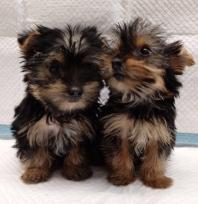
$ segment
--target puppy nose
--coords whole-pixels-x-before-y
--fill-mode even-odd
[[[123,72],[122,71],[122,61],[119,59],[117,58],[113,60],[112,63],[112,67],[114,71],[114,72],[119,73]]]
[[[82,89],[78,87],[72,87],[69,91],[69,95],[73,97],[80,97],[82,94]]]

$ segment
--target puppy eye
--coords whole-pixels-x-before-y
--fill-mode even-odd
[[[142,47],[140,50],[141,55],[144,56],[150,56],[152,52],[150,48],[148,47]]]
[[[59,61],[55,60],[52,61],[52,62],[48,64],[48,66],[50,73],[56,76],[59,76],[60,74],[60,70],[62,66],[62,65]]]

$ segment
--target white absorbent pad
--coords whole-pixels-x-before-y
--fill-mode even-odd
[[[155,190],[145,186],[138,180],[128,186],[122,187],[116,187],[107,182],[106,177],[106,172],[103,170],[98,168],[94,169],[94,176],[86,181],[78,182],[70,181],[63,178],[58,171],[53,175],[50,180],[44,183],[34,184],[24,184],[20,179],[22,172],[21,166],[15,154],[16,150],[10,147],[14,144],[14,140],[0,140],[0,204],[78,204],[141,204],[139,203],[148,204],[198,204],[198,148],[175,148],[167,167],[167,175],[173,178],[174,182],[173,186],[168,189],[162,190]]]

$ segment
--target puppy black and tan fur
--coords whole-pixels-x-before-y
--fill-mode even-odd
[[[100,61],[99,55],[101,54],[103,45],[102,40],[95,27],[82,27],[78,26],[74,27],[68,26],[63,30],[57,29],[52,29],[37,25],[36,29],[22,33],[18,39],[19,46],[23,55],[24,63],[22,69],[25,75],[24,80],[26,84],[26,93],[24,98],[15,111],[15,118],[12,124],[12,129],[16,142],[16,147],[18,150],[18,156],[25,166],[25,171],[22,177],[23,181],[27,183],[34,183],[44,181],[48,179],[57,160],[62,160],[62,173],[66,178],[74,180],[81,180],[90,177],[92,173],[89,164],[89,148],[96,135],[97,111],[98,103],[97,101],[102,84],[102,80],[99,69]]]
[[[103,109],[101,118],[103,132],[102,145],[102,149],[106,164],[109,170],[108,180],[115,185],[126,185],[133,181],[138,174],[145,185],[155,188],[165,188],[170,186],[172,182],[171,178],[165,176],[165,164],[175,143],[175,118],[176,114],[175,105],[175,99],[179,94],[178,90],[181,86],[177,76],[182,74],[185,66],[190,66],[194,63],[191,55],[185,50],[180,42],[167,43],[166,38],[161,31],[159,27],[155,27],[140,19],[136,19],[135,21],[128,24],[118,25],[115,30],[115,47],[108,53],[104,54],[103,74],[110,89],[110,99]]]

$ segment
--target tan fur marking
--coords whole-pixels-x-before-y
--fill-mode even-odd
[[[167,126],[165,122],[155,119],[153,119],[151,123],[151,121],[137,120],[129,119],[127,115],[122,114],[118,115],[111,114],[103,119],[105,121],[104,128],[104,135],[113,135],[117,136],[116,132],[119,132],[119,136],[123,139],[127,139],[132,143],[133,147],[137,154],[138,154],[145,150],[147,145],[148,141],[152,140],[157,142],[158,141],[159,141],[165,144],[169,144],[172,142],[172,138],[170,134],[171,133]]]
[[[129,152],[129,147],[128,140],[129,139],[126,138],[122,139],[121,149],[118,153],[113,159],[112,164],[113,167],[116,167],[113,169],[119,169],[119,171],[123,172],[127,171],[126,172],[130,171],[132,173],[133,168],[132,157]]]
[[[113,56],[109,54],[110,55],[106,54],[102,54],[104,55],[101,55],[100,60],[101,58],[101,62],[102,62],[100,67],[102,75],[104,78],[104,79],[108,79],[112,74],[112,62]]]
[[[41,88],[37,85],[30,84],[29,86],[30,90],[30,91],[36,99],[41,100],[39,101],[43,102],[40,96]]]
[[[56,60],[60,62],[60,64],[63,64],[64,62],[64,56],[62,52],[51,52],[44,62],[40,65],[39,65],[38,69],[37,78],[39,78],[39,80],[43,80],[47,81],[52,79],[54,76],[50,73],[49,69],[46,64],[47,64],[53,61],[54,60]]]
[[[33,183],[37,183],[47,181],[50,175],[50,173],[46,170],[45,170],[42,168],[30,168],[32,169],[27,169],[21,177],[21,179],[22,179],[24,183],[30,184]]]
[[[127,68],[140,67],[144,66],[144,61],[142,60],[137,60],[133,58],[129,57],[130,58],[126,59],[125,65]],[[140,71],[141,73],[141,70]]]
[[[52,61],[53,59],[59,61],[61,63],[63,63],[65,59],[64,56],[64,54],[60,51],[56,52],[51,52],[49,56],[49,57]]]
[[[180,53],[180,56],[184,58],[185,60],[185,65],[187,66],[191,66],[195,64],[195,62],[192,55],[183,47],[182,48],[182,49]]]
[[[66,89],[67,88],[65,84],[63,84],[61,80],[58,80],[54,83],[49,85],[49,89],[48,89],[47,93],[43,93],[45,96],[45,94],[54,95],[64,92]]]
[[[35,154],[32,159],[26,160],[22,161],[23,165],[24,163],[24,168],[26,169],[30,168],[39,167],[37,168],[45,167],[47,168],[51,166],[52,162],[51,163],[52,159],[51,156],[49,154],[47,149],[41,148],[40,149],[39,148]]]
[[[150,44],[151,42],[151,38],[150,40],[149,36],[137,36],[135,42],[136,47],[141,48],[146,45]]]
[[[60,81],[56,81],[55,83],[48,85],[50,86],[46,89],[36,85],[30,85],[30,88],[33,94],[36,98],[44,103],[46,102],[42,99],[45,99],[50,100],[57,108],[63,111],[67,111],[65,110],[72,111],[73,109],[80,108],[78,109],[83,108],[87,105],[83,102],[85,101],[70,102],[67,100],[68,96],[66,92],[67,86]]]
[[[146,65],[145,64],[143,61],[137,60],[130,58],[126,60],[126,68],[128,72],[129,70],[129,77],[131,71],[131,77],[138,78],[136,79],[141,83],[144,81],[142,80],[148,77],[152,77],[156,81],[155,85],[156,89],[160,90],[164,90],[165,89],[164,85],[164,81],[163,81],[162,77],[164,74],[165,73],[163,69],[158,68]],[[134,76],[135,74],[135,77]]]
[[[70,162],[74,165],[77,165],[82,164],[83,160],[83,156],[82,158],[83,154],[82,156],[80,150],[77,146],[77,148],[73,148],[72,151],[71,149],[68,155],[66,160]]]
[[[105,117],[102,119],[105,121],[104,126],[104,135],[108,135],[107,136],[111,134],[115,134],[115,133],[119,132],[119,137],[120,135],[122,139],[126,139],[128,136],[130,124],[130,120],[129,120],[127,115],[125,114],[112,114]]]
[[[114,89],[123,93],[128,93],[132,88],[134,86],[134,82],[132,82],[128,80],[124,80],[124,83],[123,81],[119,81],[115,78],[113,77],[109,79],[108,83],[112,89]]]
[[[84,84],[83,91],[85,95],[84,97],[89,98],[93,98],[91,99],[96,98],[97,98],[99,93],[99,83],[97,82],[91,82],[89,83],[85,85]]]
[[[27,137],[29,142],[29,145],[32,147],[37,145],[40,146],[46,147],[48,146],[48,142],[49,138],[54,136],[59,135],[60,129],[59,125],[55,123],[53,123],[47,124],[46,120],[47,120],[46,116],[44,116],[39,120],[36,123],[30,127],[27,133]]]
[[[83,93],[81,98],[80,100],[76,102],[60,101],[60,104],[57,104],[60,109],[61,110],[66,111],[64,110],[70,111],[78,109],[81,109],[86,108],[90,101],[96,100],[98,98],[99,94],[99,83],[97,82],[91,82],[91,83],[84,85],[83,89]]]
[[[153,119],[152,122],[148,121],[137,120],[135,121],[132,120],[131,123],[130,134],[129,139],[132,143],[137,154],[138,154],[145,150],[148,143],[148,141],[155,141],[155,142],[159,141],[165,144],[170,144],[172,140],[172,138],[170,134],[170,130],[167,127],[165,122],[155,119]]]
[[[30,159],[22,161],[24,165],[25,169],[25,171],[21,178],[26,183],[37,183],[42,181],[46,181],[50,175],[51,168],[52,164],[52,157],[49,155],[47,150],[40,148],[42,149],[38,149],[34,156]]]
[[[114,134],[112,135],[118,136],[121,140],[121,145],[120,150],[118,150],[113,157],[114,158],[108,158],[108,155],[106,162],[110,169],[110,173],[108,177],[108,180],[115,185],[126,185],[133,181],[134,180],[133,173],[134,168],[133,163],[133,159],[129,152],[128,136],[129,132],[130,122],[127,115],[124,114],[116,115],[113,114],[103,119],[105,120],[104,129],[104,135],[106,136]]]
[[[152,180],[150,186],[158,188],[164,188],[171,184],[171,180],[163,175],[164,162],[165,158],[158,158],[158,141],[168,145],[172,142],[171,133],[167,126],[165,122],[160,120],[154,119],[151,121],[137,120],[129,119],[127,115],[123,114],[112,114],[103,118],[104,122],[104,136],[107,137],[119,137],[121,140],[121,146],[118,153],[113,156],[112,158],[107,156],[106,162],[110,167],[110,173],[108,177],[109,181],[116,185],[125,185],[129,183],[133,180],[133,159],[129,152],[129,148],[133,148],[137,155],[140,155],[141,153],[146,151],[145,156],[145,164],[143,164],[142,171],[148,167],[149,165],[153,165],[151,170],[151,166],[147,171],[154,172],[155,176],[160,175],[162,177]],[[145,180],[149,178],[146,177],[145,179],[143,178],[146,185],[150,185]]]
[[[180,54],[178,56],[174,56],[171,58],[171,62],[170,62],[172,67],[173,67],[175,74],[179,75],[183,74],[183,72],[186,66],[191,66],[195,64],[195,62],[192,55],[183,47],[182,48]]]
[[[37,31],[33,31],[29,33],[28,36],[22,44],[19,43],[19,46],[21,50],[25,53],[27,52],[29,46],[36,36],[40,35],[41,34]]]
[[[41,88],[37,85],[30,84],[29,87],[31,92],[34,96],[35,98],[41,101],[43,100],[41,98],[40,95]]]
[[[37,85],[30,85],[29,87],[31,91],[35,98],[36,98],[44,103],[45,103],[45,100],[48,100],[52,102],[59,110],[64,111],[70,111],[78,109],[82,109],[86,107],[89,103],[97,99],[99,95],[100,88],[99,87],[99,83],[97,82],[92,82],[85,85],[84,85],[83,89],[83,93],[81,99],[75,102],[70,102],[69,100],[69,96],[67,93],[67,86],[64,84],[59,80],[58,80],[52,84],[49,85],[48,88],[43,88]]]
[[[50,144],[48,143],[50,138],[55,138],[56,143],[54,144],[54,148],[53,150],[55,154],[64,153],[65,153],[64,145],[69,143],[67,142],[70,142],[75,145],[77,144],[84,139],[83,136],[88,138],[92,138],[94,134],[94,131],[89,121],[85,118],[83,118],[78,120],[72,119],[68,122],[66,122],[60,126],[58,122],[55,119],[47,123],[47,119],[45,115],[42,118],[29,128],[28,133],[27,131],[27,136],[30,146],[37,146],[46,147]]]
[[[68,179],[75,180],[83,180],[89,178],[92,174],[92,172],[89,166],[87,158],[85,156],[85,152],[78,146],[76,146],[72,149],[71,149],[66,157],[64,162],[62,171],[62,175]]]
[[[129,146],[127,138],[123,139],[122,140],[121,149],[112,157],[114,158],[109,159],[108,165],[110,165],[110,172],[108,176],[108,180],[115,185],[126,185],[134,181],[134,169],[133,158],[131,154],[129,152]]]
[[[161,91],[168,94],[167,90],[166,90],[163,78],[164,72],[164,70],[150,66],[145,65],[143,61],[137,60],[130,58],[128,58],[125,63],[125,71],[127,76],[124,80],[120,81],[113,77],[111,77],[108,81],[108,83],[113,90],[115,90],[119,91],[123,93],[123,102],[128,102],[128,93],[132,92],[137,94],[140,98],[138,100],[144,99],[148,97],[148,96],[152,97],[155,93],[157,91]],[[150,84],[146,87],[142,85],[145,83],[146,79],[151,79],[155,82]],[[132,100],[134,100],[133,97]]]
[[[145,185],[155,188],[165,188],[169,187],[172,183],[172,179],[164,175],[165,171],[165,165],[166,159],[158,156],[158,145],[156,141],[152,140],[148,142],[146,151],[145,156],[143,160],[143,163],[140,170],[140,174],[141,178]]]
[[[40,80],[49,81],[52,76],[48,68],[46,67],[41,67],[46,65],[43,65],[38,68],[37,78]]]

